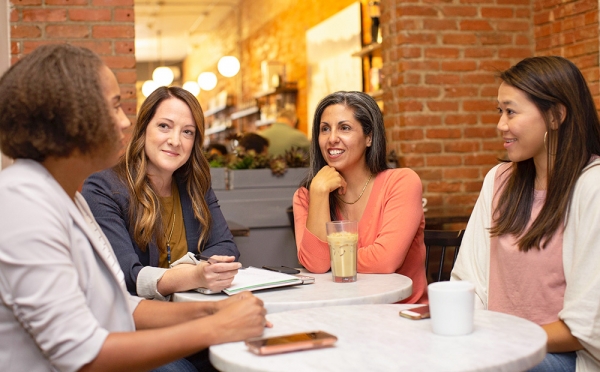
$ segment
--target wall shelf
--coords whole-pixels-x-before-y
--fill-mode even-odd
[[[375,51],[381,48],[381,43],[373,43],[364,47],[359,51],[356,52],[352,54],[352,56],[357,57],[362,57],[371,54]]]

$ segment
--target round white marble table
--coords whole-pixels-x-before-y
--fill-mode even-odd
[[[357,281],[352,283],[337,283],[333,282],[331,273],[317,274],[303,272],[302,274],[316,278],[314,284],[299,285],[258,291],[252,293],[262,299],[269,314],[285,311],[315,307],[345,305],[368,304],[391,304],[402,300],[412,295],[412,280],[405,276],[397,274],[357,274]],[[226,294],[219,294],[205,295],[195,291],[173,293],[173,301],[179,302],[200,301],[215,301],[227,298]]]
[[[463,336],[439,336],[432,333],[430,320],[411,320],[399,316],[399,311],[415,305],[359,305],[305,309],[273,314],[266,316],[275,326],[264,331],[264,337],[317,330],[322,330],[338,336],[338,340],[334,347],[266,356],[257,356],[248,351],[243,342],[229,343],[210,347],[210,360],[217,369],[228,372],[255,371],[416,371],[524,371],[541,362],[545,358],[547,337],[544,330],[532,322],[506,314],[482,310],[475,312],[475,328],[473,333]]]

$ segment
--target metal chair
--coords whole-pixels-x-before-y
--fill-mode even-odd
[[[449,271],[451,272],[457,257],[460,245],[464,234],[464,230],[453,231],[447,230],[424,230],[424,241],[426,248],[426,273],[430,282],[442,281],[442,277],[444,273],[446,252],[447,248],[454,247],[454,252]],[[436,274],[433,279],[435,280],[430,280],[429,273],[430,263],[435,261],[432,257],[432,247],[440,247],[439,252],[440,254],[435,256],[439,258],[439,266]]]

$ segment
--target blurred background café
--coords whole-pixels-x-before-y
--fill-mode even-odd
[[[450,2],[443,1],[359,0],[73,0],[0,0],[0,72],[41,44],[63,42],[88,47],[100,55],[119,78],[125,110],[133,121],[140,103],[159,85],[179,85],[195,94],[205,111],[206,145],[217,144],[238,157],[224,162],[218,153],[211,155],[213,185],[225,216],[236,233],[236,242],[248,264],[297,266],[292,220],[288,218],[292,195],[307,171],[301,150],[288,152],[275,160],[264,154],[238,153],[238,140],[244,134],[264,131],[277,121],[277,115],[284,110],[295,112],[296,120],[290,125],[310,138],[311,116],[319,99],[336,90],[361,90],[373,96],[383,111],[388,143],[388,160],[391,167],[408,167],[416,171],[422,180],[427,228],[455,230],[465,226],[486,174],[504,153],[497,129],[496,98],[498,83],[494,75],[528,56],[553,54],[567,57],[582,70],[597,100],[598,94],[599,37],[598,2],[579,0],[558,3],[546,0]],[[256,263],[251,260],[260,248],[262,257],[274,257]],[[2,168],[11,162],[2,155]]]

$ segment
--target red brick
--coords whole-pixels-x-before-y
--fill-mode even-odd
[[[20,46],[18,42],[16,42],[12,41],[10,44],[10,48],[11,54],[18,54],[20,51]]]
[[[472,45],[477,43],[477,36],[470,34],[458,33],[460,34],[451,34],[442,36],[442,40],[443,44],[448,45]]]
[[[487,111],[494,110],[496,107],[496,103],[490,100],[464,100],[463,103],[463,110],[468,112],[471,111]]]
[[[17,8],[13,8],[10,12],[9,18],[9,22],[15,22],[19,21],[20,17],[19,10],[18,12]]]
[[[495,164],[497,163],[497,159],[496,155],[492,154],[475,154],[471,155],[465,155],[464,162],[465,165],[476,165]]]
[[[493,30],[493,29],[487,20],[465,20],[460,22],[460,29],[464,31],[489,31]]]
[[[118,54],[134,54],[135,52],[135,45],[134,41],[115,41],[114,43],[115,49],[115,53]]]
[[[425,57],[428,58],[458,58],[459,56],[459,50],[455,48],[435,48],[431,47],[433,48],[426,48],[425,51]]]
[[[465,138],[499,138],[498,130],[493,126],[487,126],[485,127],[470,127],[464,129],[464,134]]]
[[[134,9],[132,8],[116,8],[114,11],[114,21],[119,22],[133,22],[135,17]]]
[[[414,115],[405,117],[405,122],[406,126],[416,126],[420,127],[437,125],[441,125],[441,120],[440,116],[435,115],[426,115],[422,114],[420,115]]]
[[[66,9],[38,9],[34,8],[32,9],[24,8],[22,14],[22,18],[23,22],[62,22],[66,21]]]
[[[458,28],[457,22],[453,20],[428,19],[423,21],[423,29],[428,30],[457,30]]]
[[[133,6],[134,2],[134,0],[92,0],[92,5],[97,6]]]
[[[457,155],[452,155],[446,154],[444,155],[428,155],[426,161],[427,159],[427,166],[450,166],[455,165],[457,166],[462,164],[462,160],[461,156]]]
[[[428,6],[420,6],[407,5],[403,6],[399,6],[396,10],[396,14],[397,18],[401,18],[407,16],[436,16],[437,12],[434,7]]]
[[[463,74],[461,80],[462,83],[467,84],[496,84],[496,79],[493,73],[472,73],[470,74]]]
[[[481,16],[486,19],[501,18],[514,18],[514,12],[513,8],[505,8],[494,6],[496,7],[481,7]]]
[[[478,120],[477,116],[473,114],[449,114],[445,116],[445,119],[444,124],[449,125],[470,125],[475,124],[479,121]]]
[[[476,182],[464,182],[463,184],[465,193],[466,192],[478,192],[481,190],[483,182],[482,181],[478,181]],[[488,172],[484,173],[485,174]]]
[[[426,130],[426,134],[427,138],[434,139],[444,139],[457,138],[461,138],[461,130],[459,129],[449,129],[431,128],[433,129],[428,129]]]
[[[69,43],[71,44],[89,49],[100,55],[107,55],[112,54],[112,43],[109,41],[97,41],[87,40],[85,41],[74,41]]]
[[[417,167],[421,167],[425,165],[425,157],[420,155],[404,155],[399,158],[400,164],[404,167],[414,168]]]
[[[461,141],[454,141],[444,144],[444,152],[465,152],[472,153],[480,150],[480,146],[479,141],[468,141],[465,140]]]
[[[477,8],[470,6],[446,6],[441,8],[441,12],[444,16],[451,17],[473,17],[477,16]]]
[[[37,6],[42,5],[42,0],[10,0],[10,3],[14,5],[15,6]]]
[[[425,77],[425,83],[428,84],[434,85],[451,84],[457,84],[459,83],[461,78],[459,75],[455,74],[427,74]]]
[[[452,168],[443,170],[443,179],[476,179],[481,177],[480,170],[478,167],[473,168],[471,167],[467,168],[466,166],[461,168]]]
[[[418,174],[421,179],[421,180],[436,181],[441,180],[442,178],[442,170],[440,169],[421,169]]]
[[[505,33],[492,33],[488,34],[482,34],[479,38],[480,41],[482,45],[506,45],[511,43],[511,35],[509,35]]]
[[[429,182],[426,187],[427,191],[428,192],[445,192],[443,193],[459,192],[461,188],[461,182],[452,182],[440,181],[438,182]]]
[[[65,39],[72,38],[88,38],[90,35],[90,31],[88,26],[80,25],[48,25],[45,29],[45,33],[48,38],[61,38]]]
[[[474,205],[477,200],[478,196],[478,193],[474,193],[468,194],[463,193],[456,195],[457,194],[448,195],[445,201],[447,205],[462,205],[460,206],[469,205]],[[464,191],[466,190],[461,190]]]
[[[472,71],[476,70],[477,66],[476,62],[474,61],[452,61],[450,62],[442,62],[441,65],[441,69],[444,71],[462,71],[460,72],[468,71]]]
[[[445,92],[444,96],[447,98],[470,97],[478,96],[478,90],[479,90],[477,86],[465,86],[455,85],[457,86],[452,86],[445,88]]]
[[[448,101],[445,100],[441,101],[430,101],[426,103],[427,107],[432,111],[434,112],[439,111],[453,111],[453,112],[457,111],[459,107],[459,103],[455,101]]]
[[[440,97],[440,89],[436,87],[431,87],[413,86],[405,85],[399,89],[400,94],[405,97]]]
[[[437,40],[436,35],[430,34],[402,34],[397,36],[396,41],[398,45],[409,44],[427,45],[428,44],[436,44]]]
[[[107,8],[108,9],[97,9],[76,8],[72,9],[69,9],[69,19],[72,21],[90,22],[95,21],[110,21],[112,17],[111,10]]]
[[[42,33],[38,26],[21,26],[23,25],[16,26],[12,25],[10,31],[11,39],[28,38],[39,38]]]
[[[134,55],[125,55],[123,56],[103,56],[102,60],[103,59],[107,66],[113,69],[118,69],[135,68],[136,64],[135,57]]]
[[[531,23],[524,20],[522,21],[508,21],[498,22],[496,25],[496,30],[501,31],[529,31],[531,28]]]
[[[135,123],[135,119],[134,115],[136,115],[137,109],[137,102],[134,100],[130,100],[132,101],[122,102],[121,105],[126,115],[130,116],[130,120],[134,123]]]
[[[88,5],[88,0],[45,0],[45,4],[48,5],[66,6],[81,5]]]
[[[485,151],[493,151],[504,152],[503,142],[499,139],[495,139],[497,140],[482,141],[482,150]]]
[[[467,58],[490,58],[496,55],[496,48],[491,48],[479,47],[477,48],[468,48],[464,50],[464,57]]]
[[[442,148],[441,144],[436,142],[412,142],[408,143],[400,143],[400,147],[403,153],[440,153]]]
[[[400,129],[394,131],[393,134],[392,140],[396,141],[415,140],[421,140],[424,138],[423,131],[422,129]]]
[[[115,25],[107,26],[101,25],[93,26],[92,34],[94,38],[98,38],[99,39],[103,38],[112,39],[125,39],[134,38],[135,34],[133,25],[129,26],[121,26]]]
[[[398,103],[398,105],[399,111],[404,112],[422,111],[423,109],[423,105],[421,102],[415,101],[405,101]]]

